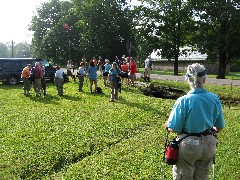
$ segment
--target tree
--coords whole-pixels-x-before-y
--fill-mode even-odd
[[[21,42],[23,43],[19,43],[14,46],[15,56],[15,57],[22,58],[30,58],[31,56],[30,45],[25,42]]]
[[[50,2],[43,3],[37,10],[37,14],[32,17],[32,22],[30,28],[34,33],[33,35],[34,37],[32,43],[32,48],[35,56],[48,59],[52,61],[57,64],[64,65],[66,64],[67,60],[71,59],[73,63],[78,63],[81,55],[81,51],[79,47],[80,38],[80,31],[76,26],[77,18],[74,14],[73,9],[73,5],[68,1],[51,0]],[[67,30],[63,24],[67,24],[71,28]]]
[[[195,35],[195,41],[200,49],[208,54],[208,60],[216,62],[218,60],[218,74],[217,78],[224,79],[225,77],[226,66],[232,61],[236,59],[240,58],[240,43],[239,45],[240,37],[240,10],[237,8],[240,6],[239,2],[227,0],[228,1],[216,0],[203,0],[199,1],[193,0],[191,2],[195,11],[194,15],[196,20],[197,26],[197,32]]]
[[[141,51],[145,48],[145,56],[151,53],[153,49],[161,49],[161,56],[167,59],[174,59],[174,75],[178,75],[178,58],[180,54],[180,47],[191,44],[191,38],[194,26],[193,20],[191,19],[191,15],[192,11],[189,5],[186,1],[176,0],[167,0],[163,1],[155,0],[142,0],[143,5],[136,8],[133,12],[138,15],[135,18],[135,24],[138,28],[134,31],[137,37],[137,41],[139,45],[138,49]]]
[[[8,57],[8,48],[7,47],[4,43],[0,42],[0,58],[4,58]]]
[[[77,0],[73,0],[76,10],[75,8],[76,15],[79,19],[78,23],[78,27],[81,31],[80,38],[80,47],[84,55],[89,59],[95,56],[100,56],[111,59],[115,58],[116,55],[121,56],[127,53],[126,43],[130,40],[130,21],[126,15],[128,10],[125,5],[125,1],[115,0],[117,1],[109,0],[83,0],[79,1]]]

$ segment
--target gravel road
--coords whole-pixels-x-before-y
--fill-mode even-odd
[[[235,80],[223,79],[207,78],[206,80],[206,84],[213,84],[225,86],[230,86],[232,82],[233,87],[234,86],[240,86],[240,80]],[[185,79],[184,76],[176,76],[166,75],[152,74],[151,77],[152,79],[165,80],[182,81],[186,80]],[[142,73],[138,73],[136,74],[137,78],[141,78]]]

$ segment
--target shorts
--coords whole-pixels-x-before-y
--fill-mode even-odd
[[[103,76],[108,76],[109,72],[103,72]]]
[[[120,73],[120,77],[123,78],[128,78],[128,73],[123,71]]]
[[[130,75],[130,79],[136,79],[136,74],[130,74],[129,77]]]

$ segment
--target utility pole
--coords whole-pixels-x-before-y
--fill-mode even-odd
[[[13,53],[14,49],[14,44],[12,39],[12,56],[11,57],[13,58],[14,51]]]

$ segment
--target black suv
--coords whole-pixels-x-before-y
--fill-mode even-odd
[[[46,60],[42,59],[30,58],[0,58],[0,82],[2,82],[13,85],[19,83],[21,80],[21,75],[23,68],[27,66],[27,64],[31,64],[33,68],[34,67],[36,62],[40,62],[41,64],[45,66],[45,77],[47,81],[54,81],[55,71],[56,73],[56,68]]]

